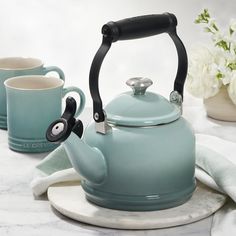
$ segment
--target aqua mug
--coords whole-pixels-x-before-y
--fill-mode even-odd
[[[47,141],[45,135],[48,126],[53,121],[61,116],[62,108],[62,98],[69,92],[75,92],[79,94],[80,100],[80,105],[77,109],[76,114],[77,117],[82,111],[85,104],[85,97],[83,92],[77,87],[71,87],[63,88],[65,82],[59,78],[36,75],[32,76],[21,76],[10,78],[4,82],[6,88],[7,102],[8,141],[10,149],[21,152],[45,152],[53,150],[59,144],[53,144]]]
[[[45,75],[49,72],[54,71],[58,73],[60,78],[60,79],[64,80],[64,75],[63,71],[59,68],[55,66],[45,67],[42,61],[38,59],[34,58],[14,57],[8,57],[6,58],[0,58],[0,128],[5,129],[7,129],[7,121],[6,100],[6,94],[4,85],[4,81],[9,78],[18,76],[27,75]]]

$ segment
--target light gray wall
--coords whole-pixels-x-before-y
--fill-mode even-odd
[[[90,65],[94,55],[101,42],[101,35],[100,30],[103,24],[111,20],[117,20],[128,17],[146,14],[169,12],[176,14],[179,23],[178,28],[179,35],[185,44],[188,50],[196,43],[210,41],[208,35],[202,32],[202,28],[193,23],[196,16],[204,8],[208,8],[212,14],[224,26],[232,16],[236,19],[236,1],[212,0],[161,0],[85,0],[0,0],[0,57],[11,56],[28,56],[41,58],[48,65],[58,65],[66,72],[66,85],[75,85],[81,87],[87,95],[88,107],[91,103],[88,86],[88,77]],[[101,94],[106,104],[114,95],[126,90],[125,82],[129,77],[138,76],[150,77],[155,83],[151,89],[167,96],[171,90],[176,71],[177,61],[175,49],[167,34],[144,39],[115,43],[106,58],[101,72],[100,81]]]

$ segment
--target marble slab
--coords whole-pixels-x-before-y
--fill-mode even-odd
[[[200,183],[198,183],[195,191],[191,199],[183,205],[165,210],[142,212],[122,211],[103,208],[91,203],[86,200],[84,192],[79,182],[70,182],[68,183],[62,183],[51,186],[48,190],[48,198],[52,206],[62,214],[68,217],[81,222],[103,227],[121,229],[151,229],[162,228],[186,224],[194,222],[204,218],[212,214],[225,204],[227,197],[215,191]]]

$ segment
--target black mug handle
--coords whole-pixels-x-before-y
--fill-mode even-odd
[[[125,19],[115,22],[109,22],[102,27],[102,31],[103,37],[102,43],[96,54],[94,58],[90,69],[89,82],[90,91],[93,101],[93,115],[95,122],[99,123],[105,121],[105,115],[103,109],[102,101],[100,96],[98,82],[100,69],[103,61],[106,55],[110,48],[112,43],[121,40],[127,40],[147,37],[159,34],[165,32],[169,34],[175,44],[178,56],[178,67],[176,76],[174,84],[173,99],[177,99],[176,94],[181,96],[181,99],[183,99],[183,89],[187,73],[188,62],[187,58],[187,54],[184,46],[182,42],[178,36],[176,32],[177,20],[174,14],[168,13],[163,13],[165,14],[160,14],[141,16]]]

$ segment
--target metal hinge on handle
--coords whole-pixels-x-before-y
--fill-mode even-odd
[[[104,117],[104,121],[100,122],[95,122],[95,125],[96,132],[103,134],[106,134],[110,129],[111,131],[111,126],[109,126],[109,124],[107,122],[107,117],[105,111],[103,110]],[[99,120],[99,114],[97,113],[94,114],[94,120],[96,120],[94,121]]]
[[[179,92],[174,90],[174,92],[173,90],[170,94],[170,99],[169,99],[171,103],[175,105],[180,111],[182,115],[182,103],[183,101],[182,96]]]

